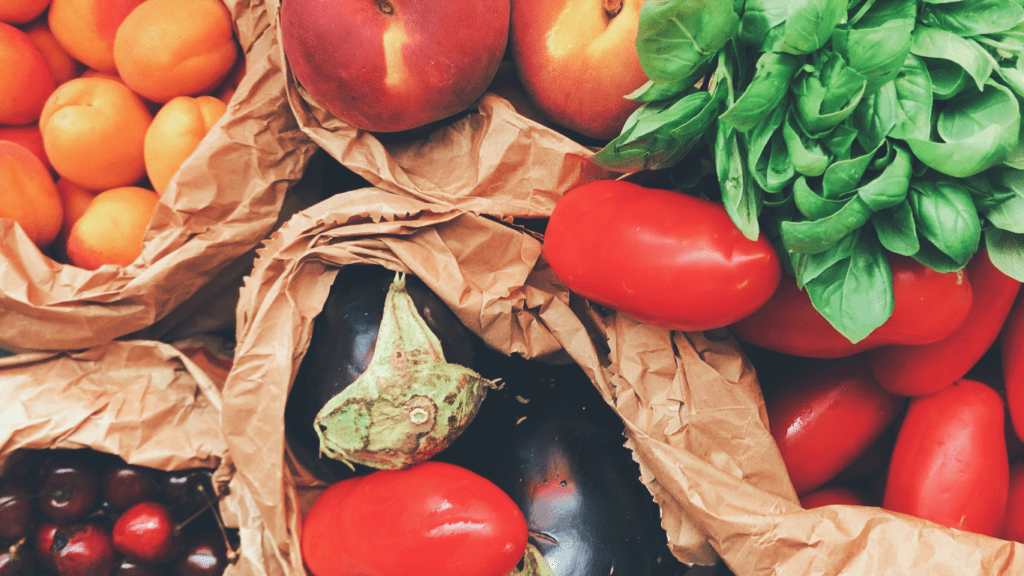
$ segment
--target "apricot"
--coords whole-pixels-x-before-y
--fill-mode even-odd
[[[12,219],[18,223],[32,241],[41,249],[47,248],[58,235],[63,217],[62,202],[57,188],[49,171],[34,153],[19,144],[8,141],[0,141],[0,217]]]
[[[144,143],[144,156],[147,175],[155,191],[162,194],[171,178],[178,170],[183,162],[189,157],[212,127],[226,110],[226,105],[214,96],[204,96],[195,97],[183,96],[176,97],[164,104],[154,117],[147,131]]]
[[[207,94],[221,85],[234,66],[239,56],[239,50],[234,34],[232,16],[221,0],[148,0],[136,8],[126,17],[117,31],[114,42],[114,57],[117,71],[128,86],[144,97],[155,102],[165,103],[177,96]]]
[[[115,72],[113,52],[114,39],[118,28],[129,13],[145,0],[51,0],[48,16],[50,29],[59,42],[72,57],[89,67],[100,71]]]
[[[49,27],[47,18],[38,18],[22,28],[36,46],[41,51],[53,74],[57,85],[79,76],[84,71],[84,65],[70,56],[53,34]]]
[[[152,115],[140,97],[120,82],[105,78],[75,78],[59,86],[47,101],[40,116],[40,126],[46,153],[55,169],[60,175],[87,189],[101,190],[134,184],[141,180],[145,173],[143,150],[145,134],[152,120]]]
[[[71,229],[94,199],[98,192],[85,189],[64,178],[59,178],[56,183],[57,189],[62,201],[63,211],[63,218],[60,231],[54,244],[62,257],[66,258],[66,245]]]
[[[145,233],[160,198],[154,191],[135,186],[125,186],[103,191],[95,196],[70,230],[66,246],[67,257],[71,264],[89,270],[94,270],[106,264],[128,266],[138,258],[142,251]]]
[[[0,140],[5,140],[15,142],[23,146],[35,154],[43,163],[47,168],[47,170],[53,172],[53,168],[46,155],[42,139],[42,135],[37,122],[20,126],[0,126]]]
[[[29,124],[38,120],[44,104],[56,86],[53,74],[45,57],[24,31],[0,21],[0,124],[13,125]]]
[[[43,13],[50,4],[50,0],[3,0],[0,4],[0,22],[3,22],[14,25],[26,24],[36,18]]]

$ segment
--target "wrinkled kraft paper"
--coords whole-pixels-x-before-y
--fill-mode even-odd
[[[24,350],[71,350],[91,347],[146,328],[164,317],[210,282],[228,284],[248,271],[228,269],[230,264],[256,246],[276,225],[288,190],[300,177],[316,146],[298,127],[287,105],[283,70],[273,26],[263,5],[239,0],[225,0],[235,20],[237,36],[244,53],[246,72],[225,113],[173,178],[160,201],[146,235],[142,256],[129,267],[107,266],[93,272],[58,263],[40,253],[16,223],[0,219],[0,346]]]

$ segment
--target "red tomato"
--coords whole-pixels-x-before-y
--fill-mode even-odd
[[[544,239],[544,254],[555,274],[575,293],[652,325],[673,330],[694,331],[723,327],[755,311],[771,296],[781,277],[781,266],[777,253],[763,232],[757,241],[748,240],[731,221],[723,205],[680,192],[647,188],[626,181],[596,181],[571,190],[556,204],[547,226]]]
[[[1003,539],[1024,543],[1024,461],[1016,461],[1010,467],[1010,479],[1008,495],[1006,521],[1001,535]]]
[[[745,318],[731,325],[730,330],[742,342],[791,355],[821,358],[844,357],[887,344],[924,344],[937,341],[950,335],[968,317],[972,302],[971,284],[963,272],[939,273],[909,257],[889,253],[893,277],[894,311],[888,320],[865,338],[853,344],[829,323],[814,307],[807,292],[798,288],[794,277],[787,275],[780,282],[777,290],[765,305]]]
[[[800,503],[803,508],[808,509],[829,505],[855,505],[868,506],[872,505],[871,498],[869,494],[862,490],[856,488],[843,486],[830,486],[817,489],[800,497]]]
[[[999,338],[1002,368],[1005,390],[1005,394],[1012,425],[1018,437],[1024,439],[1024,292],[1021,292],[1012,307]]]
[[[765,402],[771,433],[777,444],[797,494],[805,494],[829,482],[867,451],[897,417],[905,403],[905,399],[887,392],[874,381],[862,357],[854,357],[817,361],[765,394]]]
[[[891,457],[883,504],[886,509],[911,515],[949,527],[997,537],[1002,533],[1006,514],[1009,485],[1009,464],[1004,433],[1003,405],[998,393],[985,384],[970,379],[962,379],[940,391],[911,399]]]
[[[528,530],[524,516],[511,498],[488,480],[459,466],[431,461],[403,470],[374,472],[332,484],[313,504],[303,520],[300,544],[305,564],[313,576],[407,576],[411,574],[433,574],[449,576],[505,576],[514,568],[525,552]]]
[[[940,390],[961,378],[975,365],[996,340],[1022,284],[1006,275],[993,265],[984,248],[976,254],[965,270],[974,296],[969,315],[949,336],[930,344],[882,346],[868,351],[866,357],[876,380],[891,393],[907,396],[925,395]]]

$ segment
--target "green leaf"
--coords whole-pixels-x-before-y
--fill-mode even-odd
[[[945,30],[963,37],[1002,32],[1013,28],[1024,21],[1024,9],[1020,4],[1005,0],[962,0],[954,3],[925,5],[920,16],[921,23],[927,26]]]
[[[879,242],[868,234],[862,232],[857,235],[857,247],[849,256],[838,261],[804,284],[815,308],[841,333],[852,342],[859,342],[880,326],[891,316],[894,306],[891,268]]]
[[[774,132],[771,139],[771,149],[768,164],[766,168],[765,179],[767,184],[763,186],[767,191],[776,192],[782,192],[797,176],[797,171],[787,144],[784,129],[779,129]]]
[[[806,177],[802,176],[794,181],[792,189],[794,204],[802,215],[812,222],[832,215],[840,210],[847,202],[849,198],[829,198],[811,188]]]
[[[833,53],[826,53],[812,72],[799,74],[793,88],[797,117],[805,131],[811,135],[819,135],[831,129],[847,118],[853,111],[863,96],[866,84],[866,78],[848,66],[840,55]]]
[[[887,209],[896,206],[905,201],[910,185],[912,174],[912,161],[910,152],[901,146],[893,145],[895,152],[892,160],[884,169],[880,175],[860,187],[857,192],[863,201],[875,212]]]
[[[900,111],[900,119],[889,132],[889,136],[902,139],[914,138],[924,140],[929,139],[931,131],[931,123],[933,102],[931,78],[923,60],[910,54],[906,60],[897,77],[893,82]]]
[[[895,206],[875,212],[871,218],[871,222],[879,240],[883,247],[892,252],[906,256],[911,256],[918,252],[920,248],[916,226],[914,222],[912,210],[908,201],[905,199]]]
[[[853,196],[835,213],[820,219],[782,222],[780,227],[784,245],[787,251],[812,254],[819,253],[829,249],[847,235],[859,229],[867,223],[872,214],[870,207],[858,196]]]
[[[761,206],[759,189],[750,174],[747,165],[746,151],[736,130],[728,125],[719,122],[715,148],[715,164],[721,191],[723,204],[732,221],[745,237],[753,241],[757,240],[759,233],[758,216]]]
[[[730,124],[738,130],[745,132],[753,128],[781,103],[789,89],[791,80],[802,62],[802,58],[788,54],[765,52],[758,58],[754,77],[737,101],[720,116],[719,120]]]
[[[823,197],[828,198],[841,198],[856,189],[878,150],[878,147],[870,152],[856,157],[844,160],[837,160],[831,163],[823,175],[822,183]]]
[[[912,182],[908,196],[920,236],[926,239],[951,260],[954,269],[958,269],[966,264],[979,247],[981,235],[981,223],[969,189],[959,181],[939,176],[935,178],[917,179]]]
[[[671,82],[690,77],[713,57],[738,30],[739,19],[730,0],[665,0],[657,2],[646,2],[641,5],[636,45],[642,68],[648,77],[657,82]]]
[[[997,268],[1009,276],[1024,283],[1024,234],[1009,232],[998,228],[986,230],[985,236],[986,245],[990,259]]]
[[[788,153],[782,153],[779,157],[784,161],[783,171],[788,172],[780,179],[775,179],[770,169],[770,164],[773,151],[773,141],[777,138],[783,147],[782,136],[779,130],[786,114],[786,104],[780,104],[768,112],[753,129],[747,132],[748,154],[748,168],[758,185],[767,191],[775,193],[781,192],[795,176],[795,172],[788,160]]]
[[[1018,100],[1008,88],[990,81],[983,92],[962,94],[949,102],[939,113],[936,123],[936,130],[943,142],[910,138],[906,140],[917,158],[928,166],[950,176],[967,177],[1000,163],[1016,147],[1020,133],[1021,118]]]
[[[992,74],[994,66],[990,56],[974,41],[962,38],[953,33],[935,28],[919,25],[914,29],[911,52],[917,56],[953,62],[963,69],[973,78],[978,90],[983,90],[985,83]]]
[[[853,151],[853,146],[856,141],[858,133],[856,129],[847,125],[847,123],[842,123],[823,136],[820,140],[826,149],[833,155],[834,159],[843,160],[851,158]]]
[[[823,47],[830,38],[837,25],[846,17],[847,0],[787,0],[789,9],[783,30],[777,36],[773,49],[779,51],[798,55],[811,53]]]
[[[843,260],[850,258],[858,248],[858,241],[860,234],[859,232],[844,237],[828,250],[814,254],[810,254],[795,252],[789,254],[788,262],[799,287],[803,289],[806,283],[816,278],[822,273]],[[783,247],[780,254],[785,252]]]
[[[988,176],[984,183],[994,196],[1000,192],[1003,200],[997,203],[990,209],[984,212],[985,216],[993,226],[1005,231],[1024,235],[1024,171],[1013,169],[993,169],[982,174]]]
[[[746,0],[740,20],[738,35],[739,40],[746,44],[758,47],[762,45],[770,30],[784,23],[789,11],[788,3],[784,0]]]
[[[806,176],[819,176],[823,174],[831,161],[829,154],[817,140],[808,136],[793,118],[795,114],[791,113],[783,124],[782,129],[785,142],[795,171]]]
[[[878,147],[901,120],[901,110],[896,89],[896,84],[888,81],[877,90],[865,96],[850,116],[850,122],[857,131],[857,140],[863,148],[871,150]]]
[[[852,28],[848,25],[839,25],[832,37],[833,46],[847,61],[849,65],[867,78],[866,90],[869,94],[896,77],[910,51],[917,10],[915,0],[889,0],[875,3]]]
[[[973,88],[970,75],[960,66],[954,62],[946,60],[925,59],[931,79],[932,92],[935,100],[947,100],[963,92],[969,87]]]

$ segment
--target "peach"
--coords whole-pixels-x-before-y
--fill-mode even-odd
[[[39,119],[44,103],[56,87],[55,80],[45,57],[24,31],[0,21],[0,124],[13,125],[29,124]]]
[[[67,240],[66,251],[69,263],[88,270],[94,270],[106,264],[128,266],[138,258],[142,251],[145,233],[155,211],[159,197],[154,191],[135,186],[126,186],[103,191],[96,195],[72,227]]]
[[[63,211],[60,196],[51,174],[35,154],[19,144],[8,141],[0,141],[0,217],[12,219],[19,223],[30,239],[41,249],[47,248],[55,239],[59,232],[63,216]]]
[[[212,127],[226,110],[226,104],[212,96],[179,96],[167,102],[156,114],[146,133],[144,144],[144,157],[147,174],[155,191],[162,194],[171,178],[178,170],[183,162],[189,157]]]
[[[139,6],[126,17],[117,31],[114,43],[114,56],[117,71],[126,84],[142,96],[155,102],[164,103],[177,96],[207,94],[221,85],[232,70],[239,56],[239,48],[234,35],[232,15],[221,0],[149,0]]]
[[[284,0],[281,6],[281,44],[295,77],[318,103],[340,119],[356,127],[373,132],[393,132],[413,129],[450,117],[472,106],[495,76],[509,37],[510,0],[436,0],[429,2],[414,0],[333,0]]]
[[[0,140],[12,141],[20,144],[35,154],[43,163],[47,168],[48,171],[54,172],[53,168],[45,152],[41,132],[37,123],[18,126],[0,126]]]
[[[118,28],[129,13],[145,0],[52,0],[48,15],[50,29],[63,47],[72,57],[93,69],[108,72],[115,72],[115,66],[113,54],[114,39]]]
[[[100,190],[134,184],[141,180],[145,173],[143,150],[145,134],[153,118],[143,101],[125,85],[114,80],[96,77],[73,79],[58,87],[43,108],[40,123],[46,153],[57,172],[62,176],[87,189]]]
[[[26,24],[36,18],[46,10],[50,3],[50,0],[3,0],[0,4],[0,22],[3,22],[14,25]]]
[[[70,56],[53,34],[46,18],[38,18],[24,27],[23,30],[42,53],[47,61],[54,76],[57,86],[79,75],[84,71],[84,65]]]

